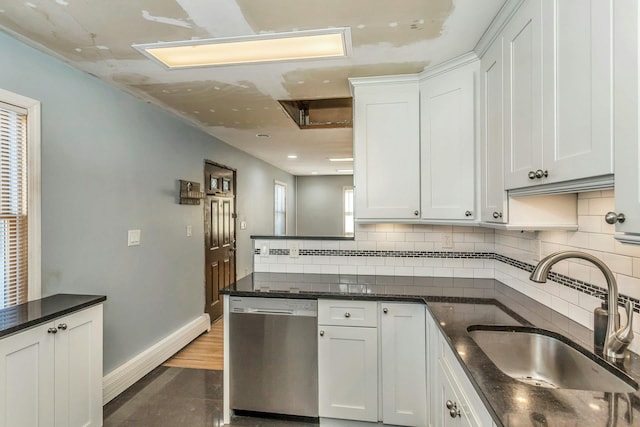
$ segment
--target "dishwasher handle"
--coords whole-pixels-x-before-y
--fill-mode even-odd
[[[293,315],[295,314],[294,310],[290,309],[258,309],[250,308],[248,309],[247,309],[246,313],[253,314],[274,314],[289,315]]]

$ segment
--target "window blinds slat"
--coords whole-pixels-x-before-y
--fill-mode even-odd
[[[0,292],[0,308],[18,304],[27,301],[28,279],[28,240],[27,183],[27,154],[26,147],[27,129],[26,125],[27,121],[26,111],[18,107],[0,102],[0,275],[3,280]]]

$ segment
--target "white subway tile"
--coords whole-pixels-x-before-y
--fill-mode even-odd
[[[559,286],[558,291],[559,297],[568,302],[575,305],[579,305],[579,296],[580,292],[565,286]]]
[[[434,276],[434,271],[433,267],[414,267],[414,272],[415,276],[425,277],[429,277]]]
[[[578,198],[581,199],[587,199],[598,198],[602,197],[602,194],[600,190],[594,190],[596,191],[582,192],[578,193]]]
[[[614,240],[614,252],[621,255],[632,256],[630,257],[640,258],[640,245],[636,245],[624,244],[618,241]]]
[[[633,276],[638,277],[640,277],[640,258],[633,258]]]
[[[385,233],[389,232],[393,232],[394,228],[394,224],[384,223],[380,224],[375,224],[375,231],[378,232],[385,232]]]
[[[464,242],[465,237],[464,234],[464,233],[457,232],[453,232],[452,235],[453,242]]]
[[[484,260],[480,259],[463,259],[463,266],[466,268],[485,268],[484,264]]]
[[[357,232],[361,231],[364,232],[375,231],[376,227],[376,224],[368,224],[356,223],[355,226],[355,231]]]
[[[453,269],[451,268],[440,268],[436,267],[435,269],[434,267],[434,276],[437,277],[453,277]]]
[[[429,252],[434,251],[434,244],[431,242],[416,242],[415,245],[415,250],[418,251],[425,251]]]
[[[269,272],[276,273],[285,273],[287,265],[283,264],[270,264],[269,267]]]
[[[304,271],[304,267],[303,265],[293,264],[287,264],[286,267],[286,272],[289,273],[303,273]]]
[[[589,239],[590,233],[583,232],[577,231],[575,232],[571,231],[566,233],[568,234],[567,243],[568,245],[578,249],[585,249],[589,247]]]
[[[602,230],[602,224],[604,221],[602,217],[596,216],[578,216],[578,222],[579,230],[585,232],[589,232],[600,233]]]
[[[464,240],[465,242],[478,243],[483,243],[484,241],[485,234],[483,233],[464,233]]]
[[[454,268],[453,271],[453,277],[464,278],[473,278],[474,276],[474,269],[470,268]]]
[[[376,270],[375,266],[358,266],[357,269],[357,274],[360,275],[374,275],[376,274]]]
[[[615,250],[615,240],[613,236],[608,234],[590,233],[589,236],[589,244],[588,248],[594,250],[613,253]]]
[[[386,257],[385,260],[385,266],[395,266],[393,267],[400,266],[404,266],[404,262],[403,258],[397,257]]]
[[[394,276],[395,274],[395,267],[391,266],[376,266],[375,269],[376,273],[374,274],[379,275],[385,275]]]
[[[554,296],[552,296],[551,301],[551,308],[563,315],[568,316],[568,311],[569,303],[565,300],[561,298]]]
[[[321,274],[322,272],[322,266],[320,265],[312,265],[306,264],[304,265],[303,266],[303,273],[308,274]]]
[[[412,267],[395,267],[394,270],[394,275],[397,276],[414,276],[414,268]]]
[[[442,239],[442,233],[438,232],[432,232],[430,233],[424,233],[424,238],[425,242],[428,242],[441,243]]]
[[[423,267],[424,265],[424,258],[419,258],[415,257],[417,258],[405,258],[403,259],[404,263],[405,266],[418,267]]]
[[[430,232],[433,230],[433,226],[432,225],[424,224],[415,224],[413,227],[414,232]]]
[[[589,215],[599,216],[603,219],[605,214],[610,211],[615,211],[614,197],[602,197],[595,199],[588,199],[589,207]]]
[[[321,268],[321,273],[324,274],[339,274],[339,266],[335,265],[322,265]]]
[[[391,241],[380,241],[376,242],[376,250],[383,251],[395,251],[396,247],[396,243]]]
[[[367,257],[367,265],[374,266],[381,266],[385,265],[385,258],[383,257]]]
[[[382,232],[368,232],[367,235],[367,240],[376,241],[382,241],[386,240],[386,233]]]
[[[474,251],[479,252],[496,252],[496,245],[493,243],[475,243],[474,246]]]
[[[404,242],[405,240],[405,233],[397,232],[390,232],[386,233],[386,240],[394,242]]]
[[[411,224],[394,224],[393,227],[393,231],[396,232],[402,232],[404,233],[409,232],[413,232],[413,227],[415,227]]]
[[[361,251],[366,250],[368,250],[375,251],[377,247],[377,242],[373,241],[365,240],[367,241],[361,241],[357,242],[357,249]]]
[[[633,274],[633,267],[632,258],[628,256],[619,255],[615,254],[601,253],[600,257],[614,273],[617,273],[630,276]]]
[[[270,265],[265,263],[266,264],[256,264],[254,267],[254,272],[269,272],[270,270]]]
[[[415,249],[415,243],[413,242],[396,242],[395,246],[395,250],[398,251],[414,251]]]
[[[568,309],[568,317],[573,320],[588,328],[593,329],[592,312],[591,312],[573,304],[569,304]]]
[[[425,234],[422,232],[409,232],[405,233],[405,238],[407,242],[423,242],[425,238]]]
[[[340,248],[340,241],[322,241],[322,249],[325,250],[339,250]]]
[[[357,250],[357,242],[353,241],[341,241],[340,240],[339,245],[340,250]]]
[[[575,279],[584,281],[589,283],[591,275],[591,271],[590,267],[584,265],[569,261],[568,266],[568,276]]]
[[[579,197],[577,204],[577,211],[578,215],[588,215],[589,211],[589,200],[587,199],[580,199]]]
[[[353,274],[353,275],[357,274],[357,266],[347,265],[343,265],[339,266],[339,274]]]
[[[443,265],[443,259],[441,258],[424,258],[423,262],[425,267],[435,267],[433,268],[442,267]]]
[[[478,268],[473,270],[473,277],[476,278],[494,278],[495,274],[494,269],[490,268]]]
[[[351,257],[347,257],[348,259],[347,263],[348,265],[361,266],[367,265],[367,258],[365,257],[357,256],[353,256]]]
[[[464,266],[464,260],[462,259],[449,258],[446,258],[442,259],[442,267],[459,268],[463,268]]]
[[[640,278],[632,277],[618,274],[617,277],[617,281],[620,293],[635,298],[640,299]]]
[[[286,249],[287,247],[288,240],[271,240],[270,243],[270,248],[273,249]]]
[[[591,311],[593,311],[597,306],[598,308],[601,304],[601,300],[598,298],[588,295],[584,293],[580,292],[579,295],[579,306],[586,310]]]

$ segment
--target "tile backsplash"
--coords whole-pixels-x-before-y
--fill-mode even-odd
[[[494,278],[555,310],[592,329],[594,308],[599,305],[606,290],[606,283],[601,271],[591,264],[581,260],[569,260],[560,262],[553,267],[555,281],[539,284],[528,280],[529,272],[541,257],[560,250],[581,250],[592,254],[606,262],[616,276],[622,301],[630,299],[635,305],[634,331],[640,331],[640,268],[640,246],[624,245],[614,239],[614,226],[604,223],[604,213],[614,210],[614,194],[612,190],[580,193],[578,197],[578,231],[564,231],[516,232],[477,227],[393,224],[357,224],[354,241],[316,240],[255,240],[254,245],[254,271],[303,273]],[[632,350],[640,354],[640,338],[632,343]],[[292,257],[291,246],[299,248],[298,256]],[[265,243],[269,248],[269,255],[260,252]]]

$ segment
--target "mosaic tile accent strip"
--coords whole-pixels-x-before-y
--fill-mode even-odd
[[[367,250],[338,250],[316,249],[299,249],[299,256],[326,256],[333,257],[337,256],[354,257],[387,257],[410,258],[436,258],[459,259],[478,259],[495,260],[528,272],[533,272],[534,266],[499,254],[488,252],[457,252],[435,251],[389,251]],[[608,293],[604,289],[586,282],[579,280],[554,272],[550,272],[549,279],[557,283],[588,295],[605,300]],[[631,301],[634,312],[640,313],[640,300],[621,294],[618,299],[618,305],[624,306],[627,301]],[[289,249],[269,249],[269,255],[289,256]],[[260,255],[262,251],[258,248],[254,250],[254,255]]]

